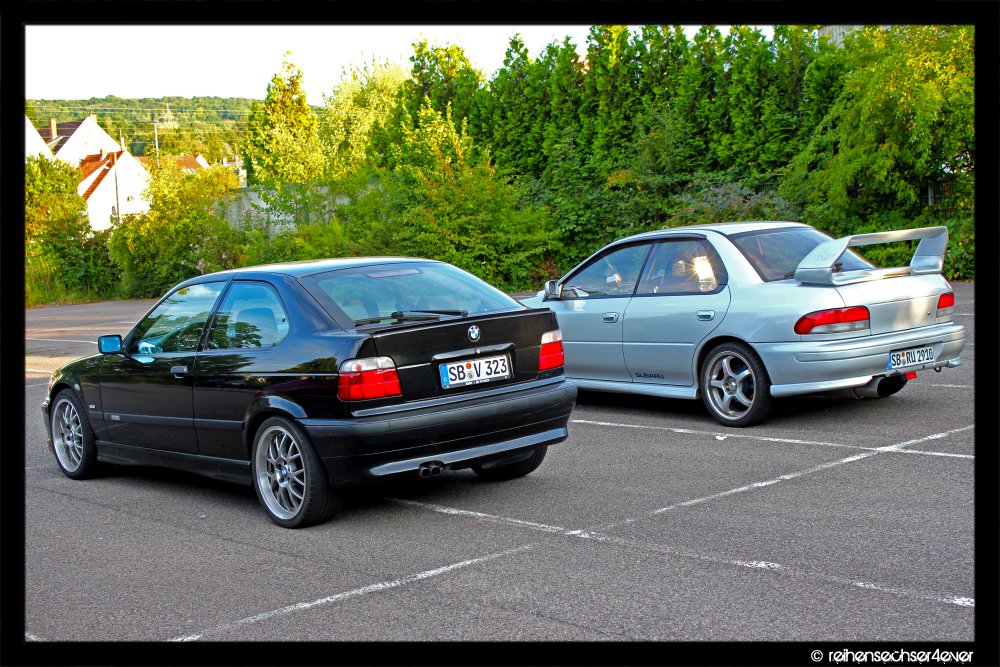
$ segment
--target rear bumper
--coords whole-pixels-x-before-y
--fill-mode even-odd
[[[450,468],[462,468],[492,460],[514,456],[535,447],[558,443],[568,437],[568,421],[576,399],[576,386],[562,377],[487,392],[472,399],[466,395],[445,401],[435,400],[380,410],[375,414],[356,413],[355,418],[347,420],[304,419],[297,421],[308,434],[322,459],[332,485],[344,486],[400,474],[416,473],[422,463],[436,462]]]
[[[775,343],[753,344],[768,370],[772,385],[770,395],[778,397],[862,386],[877,377],[936,368],[955,367],[961,364],[960,355],[965,345],[965,326],[951,324],[940,324],[915,330],[832,341],[798,341],[790,343]],[[933,347],[934,358],[932,362],[896,369],[888,369],[888,361],[890,352],[926,346]]]

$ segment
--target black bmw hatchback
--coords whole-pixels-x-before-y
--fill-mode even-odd
[[[174,467],[229,481],[252,484],[266,513],[276,524],[293,529],[326,521],[339,507],[338,488],[395,476],[431,476],[448,469],[471,468],[484,480],[506,480],[526,475],[540,466],[549,445],[565,440],[577,388],[564,379],[561,335],[551,310],[527,308],[479,279],[447,263],[406,258],[355,258],[286,263],[208,274],[185,281],[170,291],[124,336],[100,336],[98,354],[70,363],[53,373],[42,409],[52,450],[63,473],[77,480],[95,475],[103,462]]]

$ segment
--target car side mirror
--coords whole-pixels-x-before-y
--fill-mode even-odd
[[[562,286],[555,280],[548,280],[544,286],[544,294],[546,299],[553,299],[558,300],[562,298]]]
[[[123,346],[122,337],[119,335],[103,335],[98,338],[98,349],[101,354],[111,354],[122,353]]]

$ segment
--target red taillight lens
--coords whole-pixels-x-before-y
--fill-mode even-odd
[[[541,340],[541,346],[539,360],[539,371],[562,367],[564,364],[564,354],[562,340],[562,335],[560,330],[555,330],[544,333]]]
[[[937,305],[937,317],[939,318],[951,315],[954,311],[955,299],[953,291],[940,295]]]
[[[350,401],[373,399],[401,395],[401,387],[394,362],[390,357],[372,357],[359,359],[350,359],[341,364],[338,380],[338,395],[341,400]]]
[[[839,333],[864,330],[870,328],[870,321],[869,310],[865,307],[858,306],[845,308],[817,311],[804,316],[797,321],[794,327],[794,332],[801,335],[813,333]]]

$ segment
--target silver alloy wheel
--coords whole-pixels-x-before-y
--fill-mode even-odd
[[[261,496],[269,511],[280,519],[290,520],[299,513],[306,494],[306,476],[302,451],[293,434],[281,426],[272,426],[260,435],[255,455],[256,480]]]
[[[744,416],[752,407],[756,396],[757,380],[751,366],[743,356],[728,349],[713,359],[703,388],[708,395],[712,406],[723,418],[736,420]]]
[[[80,416],[73,402],[66,398],[62,398],[55,405],[52,411],[52,434],[55,453],[59,462],[63,469],[71,473],[76,471],[81,465],[84,451],[83,432],[83,424]]]

